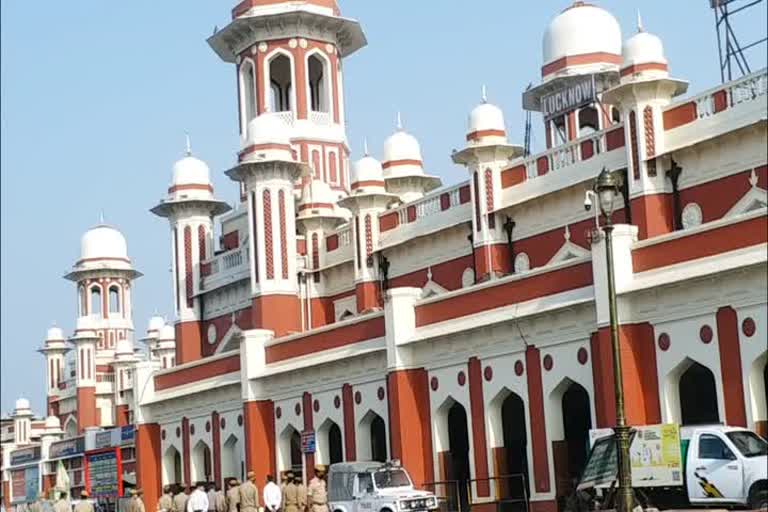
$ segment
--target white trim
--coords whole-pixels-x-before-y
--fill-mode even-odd
[[[244,76],[244,68],[250,65],[253,81],[254,89],[252,93],[254,117],[258,115],[258,82],[256,70],[256,64],[251,58],[247,57],[238,65],[238,77],[240,89],[240,121],[241,119],[240,133],[243,140],[248,138],[247,128],[250,121],[247,117],[247,106]]]
[[[280,55],[286,56],[289,60],[290,65],[291,89],[291,100],[290,111],[294,119],[296,119],[298,110],[297,106],[296,83],[296,69],[294,57],[292,53],[282,48],[278,47],[269,52],[265,57],[263,61],[264,65],[263,80],[264,89],[263,90],[265,109],[271,110],[270,94],[271,88],[271,62]]]
[[[327,112],[332,120],[334,115],[333,104],[333,93],[332,89],[333,81],[331,76],[332,68],[330,60],[326,54],[318,48],[314,48],[305,54],[304,62],[306,82],[305,86],[307,103],[306,107],[308,115],[314,110],[311,107],[311,94],[309,70],[309,59],[311,56],[318,55],[324,66],[323,73],[323,77],[322,81],[325,86],[325,94],[327,105],[327,111],[315,110],[315,112]]]

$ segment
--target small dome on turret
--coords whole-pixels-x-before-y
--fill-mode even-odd
[[[165,321],[163,317],[158,315],[153,315],[149,320],[147,329],[147,333],[157,335],[161,329],[165,326]]]
[[[270,113],[263,113],[249,122],[247,128],[247,136],[243,142],[239,157],[241,162],[268,160],[293,160],[290,142],[290,131],[288,125],[279,115]]]
[[[504,116],[502,110],[497,106],[487,102],[485,87],[483,87],[481,103],[472,110],[469,116],[467,133],[466,138],[470,145],[497,144],[507,143]]]
[[[166,324],[160,329],[158,337],[158,341],[175,341],[175,330],[173,326],[169,324]]]
[[[422,158],[420,145],[417,139],[412,135],[403,129],[400,115],[398,112],[396,131],[384,141],[383,152],[383,163],[385,169],[393,164],[409,162],[407,163],[422,165]]]
[[[100,224],[86,231],[81,240],[81,252],[80,259],[85,260],[108,259],[119,259],[128,260],[127,245],[126,240],[120,231],[113,227],[105,224]]]
[[[622,50],[623,61],[620,74],[622,83],[634,81],[638,79],[659,78],[665,78],[669,76],[668,69],[668,62],[666,58],[662,41],[659,37],[644,30],[639,14],[638,15],[637,27],[638,32],[625,41]]]
[[[15,409],[17,413],[20,412],[25,412],[29,410],[30,408],[30,403],[27,399],[23,398],[20,398],[16,400],[15,405]]]
[[[211,186],[209,166],[201,160],[193,156],[188,152],[186,156],[176,162],[173,166],[172,186],[198,185],[207,186]]]
[[[61,328],[55,327],[50,327],[47,332],[46,341],[62,341],[66,339]]]
[[[127,338],[124,338],[117,341],[115,351],[115,356],[132,356],[134,353],[134,348],[133,344],[131,340]]]
[[[61,428],[61,424],[60,419],[56,416],[51,415],[47,417],[45,421],[45,430],[57,430]]]

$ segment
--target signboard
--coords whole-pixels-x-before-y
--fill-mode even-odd
[[[13,466],[34,462],[40,459],[41,453],[40,446],[34,446],[16,450],[11,452],[10,457],[10,465]]]
[[[107,497],[117,497],[119,493],[118,466],[117,455],[115,451],[112,451],[104,453],[88,455],[87,459],[90,484],[90,493],[93,498]]]
[[[304,431],[301,435],[301,443],[302,453],[308,454],[315,453],[316,449],[316,440],[314,431]]]
[[[24,477],[25,481],[25,498],[27,502],[31,502],[35,501],[38,495],[39,485],[39,468],[36,466],[32,467],[26,468]]]
[[[26,495],[25,474],[25,470],[19,470],[11,471],[11,494],[12,502],[20,502],[24,500]]]
[[[617,454],[615,440],[610,429],[605,429],[609,431],[609,435],[601,437],[595,440],[591,450],[582,476],[577,488],[579,490],[610,484],[615,479],[618,472],[618,467]]]
[[[554,91],[541,97],[541,110],[544,118],[548,120],[559,116],[582,106],[592,103],[596,100],[596,88],[593,75],[589,75],[580,80],[575,82],[571,81]]]
[[[95,433],[94,442],[94,449],[99,449],[108,448],[113,446],[112,439],[112,431],[110,430]]]
[[[85,451],[85,438],[82,436],[79,437],[65,440],[52,443],[49,452],[49,459],[64,458],[76,455],[81,454]]]
[[[630,456],[633,487],[679,486],[683,484],[682,463],[679,426],[675,424],[660,424],[635,427],[630,447]],[[602,468],[606,474],[610,472],[615,476],[617,472],[616,454],[612,429],[597,429],[590,431],[590,442],[593,446],[587,466],[591,463],[597,468]],[[598,486],[608,484],[615,478],[596,478],[585,470],[582,480],[585,486],[579,485],[579,489],[593,485]],[[598,460],[591,461],[594,454]]]
[[[134,425],[127,425],[120,428],[120,440],[121,444],[128,444],[134,442],[135,434],[135,430]]]

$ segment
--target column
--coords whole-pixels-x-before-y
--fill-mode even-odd
[[[157,423],[137,424],[135,438],[136,460],[136,485],[144,491],[144,505],[147,510],[155,510],[161,493],[161,454],[160,428]]]

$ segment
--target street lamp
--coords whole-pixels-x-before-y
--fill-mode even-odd
[[[617,446],[619,481],[617,499],[617,508],[619,512],[631,512],[633,505],[633,498],[629,449],[630,428],[626,423],[624,403],[622,370],[619,341],[612,243],[612,234],[614,227],[612,223],[612,217],[616,204],[616,200],[621,195],[619,178],[604,167],[596,179],[594,186],[594,193],[598,201],[600,210],[604,219],[603,229],[605,233],[607,277],[611,343],[614,377],[616,418],[616,425],[614,429]]]

